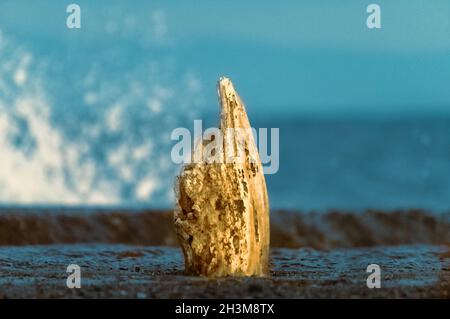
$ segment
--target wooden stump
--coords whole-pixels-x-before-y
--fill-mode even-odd
[[[184,255],[186,274],[201,275],[212,277],[229,276],[268,276],[269,232],[269,207],[267,191],[262,167],[245,108],[229,79],[221,78],[218,84],[218,92],[221,109],[220,127],[216,133],[197,143],[191,159],[198,161],[184,166],[177,180],[176,191],[178,197],[174,216],[175,226]]]

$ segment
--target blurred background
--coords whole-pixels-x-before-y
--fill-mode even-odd
[[[177,127],[193,128],[193,119],[204,119],[206,127],[218,124],[218,108],[215,85],[219,76],[229,76],[244,99],[253,127],[280,128],[280,168],[277,174],[266,176],[272,207],[301,210],[418,208],[441,211],[450,209],[450,2],[445,0],[347,1],[229,1],[132,1],[73,1],[81,6],[81,29],[68,29],[66,25],[68,1],[2,0],[0,4],[0,204],[5,205],[57,205],[171,208],[174,202],[173,183],[179,168],[170,160],[170,132]],[[366,7],[373,2],[381,6],[382,29],[372,31],[366,27]]]

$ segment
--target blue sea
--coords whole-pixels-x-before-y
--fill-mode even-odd
[[[0,204],[5,205],[31,206],[46,205],[171,208],[174,204],[173,184],[180,167],[171,162],[170,151],[175,142],[170,139],[171,131],[179,126],[193,129],[193,119],[203,119],[206,127],[218,124],[216,82],[220,75],[229,76],[246,103],[251,123],[256,128],[280,128],[279,172],[266,176],[271,207],[302,210],[422,208],[435,211],[450,210],[450,124],[448,86],[448,55],[443,47],[434,47],[434,42],[423,52],[421,45],[383,40],[374,36],[367,40],[364,31],[354,31],[352,43],[327,41],[328,37],[337,36],[318,31],[317,38],[305,38],[302,43],[293,32],[271,34],[268,22],[264,18],[269,8],[258,8],[243,29],[225,29],[220,21],[213,21],[205,13],[209,7],[205,2],[191,13],[195,19],[188,24],[178,7],[160,2],[151,5],[141,2],[129,7],[124,1],[113,1],[108,8],[81,0],[83,22],[81,30],[67,30],[65,5],[45,0],[40,5],[30,2],[0,4]],[[222,10],[209,8],[213,17],[233,9],[224,4]],[[287,7],[280,7],[278,13],[294,23]],[[303,4],[301,12],[318,9],[310,4]],[[386,31],[391,39],[396,39],[397,31]],[[241,13],[252,12],[248,6]]]
[[[369,120],[358,119],[324,120],[302,119],[286,119],[271,123],[280,127],[280,168],[278,174],[266,176],[272,205],[279,208],[315,209],[322,210],[333,208],[340,209],[362,210],[367,208],[380,209],[421,208],[436,211],[444,211],[450,209],[450,162],[450,119],[423,118],[421,119],[385,119]]]

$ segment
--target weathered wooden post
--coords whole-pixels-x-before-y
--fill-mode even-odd
[[[263,170],[244,105],[228,78],[221,78],[217,86],[221,109],[220,129],[208,139],[198,142],[193,153],[193,159],[201,160],[184,166],[177,180],[176,191],[178,196],[174,217],[175,226],[185,259],[185,269],[187,274],[213,277],[228,276],[268,276],[269,234],[269,203]]]

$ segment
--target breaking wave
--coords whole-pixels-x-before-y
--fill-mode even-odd
[[[194,116],[196,110],[202,105],[201,84],[194,72],[187,70],[179,70],[174,60],[141,53],[130,53],[129,49],[121,48],[120,41],[116,46],[97,51],[95,59],[89,59],[91,52],[75,57],[69,54],[65,60],[59,61],[52,56],[39,53],[34,54],[0,31],[0,202],[16,204],[84,204],[114,205],[128,203],[150,203],[155,206],[170,201],[172,180],[167,176],[172,176],[177,168],[170,164],[170,131],[186,118]],[[66,47],[54,49],[59,50],[58,57],[64,56]]]

